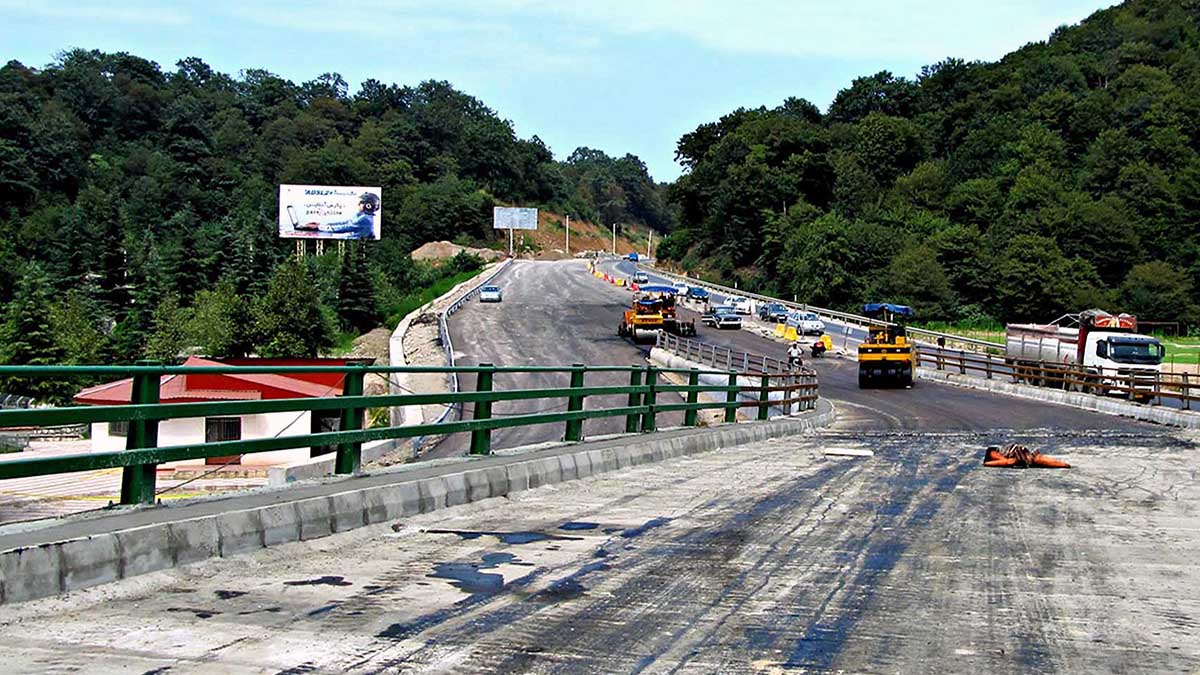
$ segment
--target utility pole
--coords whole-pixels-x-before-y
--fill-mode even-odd
[[[615,257],[616,253],[616,227],[617,227],[616,223],[612,223],[612,253]]]
[[[649,228],[649,237],[647,249],[647,259],[652,258],[652,250],[653,234],[653,230]]]
[[[568,258],[570,257],[570,218],[568,214],[566,217],[566,235],[565,252]]]

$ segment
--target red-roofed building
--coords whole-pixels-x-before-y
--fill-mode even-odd
[[[303,398],[337,396],[342,393],[342,374],[335,373],[254,374],[199,373],[163,375],[160,381],[160,403],[176,403]],[[164,446],[306,434],[336,429],[340,413],[303,411],[220,417],[171,419],[159,422],[158,445]],[[373,359],[212,359],[189,356],[183,366],[341,366],[350,363],[373,363]],[[73,398],[76,403],[94,405],[114,405],[131,403],[132,379],[128,378],[83,389]],[[247,465],[274,465],[302,460],[319,453],[321,449],[300,448],[247,455],[231,463],[228,458],[208,458],[208,464],[240,463]],[[92,425],[92,446],[97,451],[125,449],[128,423],[99,423]],[[204,459],[170,463],[169,467],[206,464]]]

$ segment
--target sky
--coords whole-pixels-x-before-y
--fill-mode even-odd
[[[430,79],[447,80],[510,120],[520,137],[538,136],[563,160],[579,145],[599,149],[613,156],[638,155],[657,180],[674,180],[682,170],[673,159],[680,136],[739,107],[775,106],[791,95],[807,99],[825,111],[837,92],[857,77],[884,70],[911,77],[923,66],[950,56],[971,60],[995,60],[1029,42],[1044,40],[1057,26],[1078,22],[1114,0],[449,0],[243,1],[0,0],[0,58],[39,68],[52,63],[57,53],[72,47],[127,52],[156,61],[169,72],[182,57],[197,56],[217,70],[236,76],[243,69],[263,68],[300,84],[328,71],[340,73],[355,91],[364,79],[411,85]]]

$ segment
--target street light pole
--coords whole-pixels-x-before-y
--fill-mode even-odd
[[[616,223],[612,223],[612,253],[615,257],[616,253],[616,227],[617,227]]]
[[[570,257],[570,218],[568,214],[566,217],[566,233],[565,252],[567,257]]]

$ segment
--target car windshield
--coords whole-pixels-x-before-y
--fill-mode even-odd
[[[501,289],[495,286],[486,286],[482,288],[483,293],[484,292],[497,292]]]
[[[1121,363],[1150,364],[1160,364],[1163,354],[1163,348],[1160,343],[1147,341],[1109,340],[1109,357],[1114,361]]]

